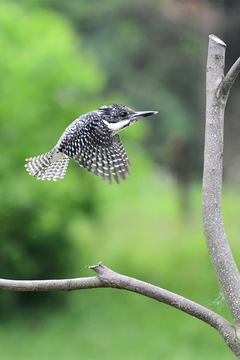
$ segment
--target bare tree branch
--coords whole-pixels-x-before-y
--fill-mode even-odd
[[[209,38],[209,43],[207,67],[207,87],[206,118],[205,141],[204,164],[203,185],[203,221],[205,237],[209,253],[220,285],[227,303],[228,308],[238,329],[240,325],[240,276],[227,239],[224,227],[222,215],[221,201],[222,179],[223,143],[223,135],[224,113],[229,92],[232,85],[239,71],[239,59],[230,70],[228,74],[224,77],[225,54],[226,46],[220,39],[211,34]]]
[[[240,71],[240,57],[239,57],[230,69],[224,78],[220,86],[221,93],[218,94],[218,98],[220,96],[226,97],[226,101],[229,94],[231,88],[234,82]]]
[[[226,342],[229,342],[230,345],[234,343],[235,335],[235,328],[224,318],[212,311],[190,300],[169,291],[145,282],[129,277],[117,273],[108,268],[101,263],[97,265],[88,267],[97,273],[97,277],[80,278],[61,280],[49,280],[29,281],[0,279],[0,289],[19,291],[66,291],[97,288],[107,288],[123,289],[140,294],[171,306],[203,321],[217,330]]]
[[[83,289],[90,289],[95,288],[104,287],[104,285],[99,278],[95,276],[96,277],[76,278],[72,279],[50,280],[18,280],[0,279],[0,289],[18,291],[67,291]]]

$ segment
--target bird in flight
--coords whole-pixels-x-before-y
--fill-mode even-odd
[[[127,127],[137,122],[140,118],[152,115],[157,114],[157,111],[144,111],[136,112],[130,108],[120,104],[110,104],[107,106],[103,106],[98,109],[82,115],[70,124],[63,133],[55,147],[50,151],[44,154],[26,159],[28,162],[25,166],[30,175],[39,179],[56,181],[65,177],[66,172],[68,165],[70,159],[74,159],[80,166],[97,176],[99,175],[104,181],[106,178],[111,185],[111,173],[116,183],[119,183],[119,176],[122,180],[126,180],[126,174],[130,175],[129,168],[131,164],[125,151],[118,133]]]

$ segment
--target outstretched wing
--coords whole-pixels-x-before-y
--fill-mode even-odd
[[[111,173],[117,183],[119,183],[119,176],[122,180],[126,180],[126,174],[130,175],[129,168],[131,165],[118,134],[113,137],[109,135],[107,127],[102,122],[102,126],[92,126],[88,131],[84,131],[84,136],[80,136],[79,143],[79,152],[72,158],[82,167],[83,167],[97,176],[99,175],[103,180],[107,179],[111,185]]]
[[[120,153],[122,157],[126,162],[128,165],[128,166],[132,167],[132,166],[127,155],[122,143],[122,142],[119,135],[117,134],[111,138],[113,139],[113,140],[118,149],[118,150]],[[129,173],[128,173],[129,175],[131,174]]]

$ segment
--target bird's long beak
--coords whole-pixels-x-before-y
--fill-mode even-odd
[[[137,122],[140,118],[145,117],[149,117],[147,116],[153,115],[159,113],[156,111],[143,111],[139,112],[136,112],[127,119],[122,120],[115,123],[110,123],[105,120],[103,120],[103,121],[111,131],[112,131],[111,136],[113,136],[120,131],[122,131],[127,127]]]
[[[159,113],[156,111],[139,111],[141,112],[136,112],[130,117],[130,121],[133,122],[135,122],[141,118],[150,116]]]

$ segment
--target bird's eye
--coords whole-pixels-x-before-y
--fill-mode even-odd
[[[125,117],[127,114],[127,112],[121,112],[120,115],[121,117]]]

